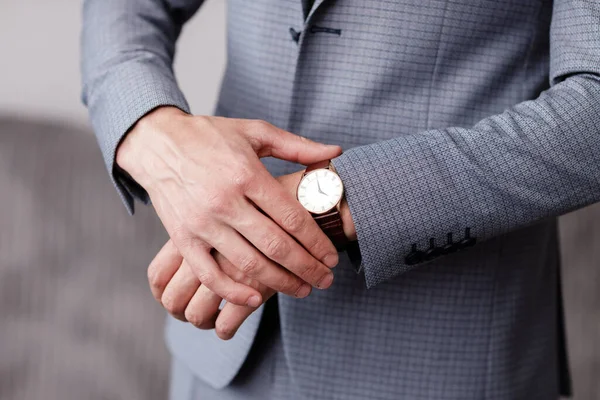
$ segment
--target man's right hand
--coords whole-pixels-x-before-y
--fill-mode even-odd
[[[220,269],[211,254],[213,248],[249,277],[279,292],[298,297],[308,296],[312,286],[328,288],[334,277],[329,268],[337,265],[338,257],[335,247],[297,200],[271,176],[258,158],[270,156],[306,165],[338,156],[342,151],[339,147],[320,144],[279,129],[263,121],[191,116],[174,107],[161,107],[148,114],[137,123],[121,144],[116,155],[116,163],[126,171],[148,192],[157,213],[174,243],[201,283],[220,297],[233,304],[255,307],[263,302],[260,293],[252,287],[236,282]]]

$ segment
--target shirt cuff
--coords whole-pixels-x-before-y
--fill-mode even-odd
[[[353,267],[356,273],[362,272],[363,267],[362,260],[362,256],[360,252],[360,249],[358,241],[352,241],[347,244],[346,252]]]
[[[134,201],[135,197],[146,204],[149,200],[146,192],[124,171],[117,166],[115,162],[116,150],[127,133],[136,122],[151,111],[161,106],[174,106],[189,114],[189,107],[170,70],[165,71],[164,66],[160,66],[151,60],[134,60],[114,67],[94,83],[94,90],[87,95],[87,102],[90,110],[91,122],[104,158],[104,162],[114,184],[117,189],[124,204],[130,214],[134,214]]]

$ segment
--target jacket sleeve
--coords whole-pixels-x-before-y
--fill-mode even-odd
[[[581,0],[556,0],[554,5],[551,33],[550,88],[534,100],[521,103],[501,114],[484,119],[469,129],[453,127],[406,135],[382,142],[350,149],[333,162],[345,185],[348,203],[356,228],[367,286],[371,287],[448,252],[439,249],[451,242],[454,249],[469,247],[494,236],[527,226],[545,218],[557,216],[600,200],[600,2]]]
[[[148,197],[144,190],[114,163],[117,146],[130,128],[143,116],[157,107],[165,105],[175,106],[189,113],[189,107],[175,79],[172,67],[175,50],[175,44],[183,25],[200,7],[202,0],[85,0],[83,7],[83,25],[81,41],[82,88],[82,100],[89,109],[91,122],[101,149],[107,169],[129,212],[134,212],[134,197],[147,203]]]

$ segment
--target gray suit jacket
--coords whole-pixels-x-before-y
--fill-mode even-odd
[[[350,399],[555,399],[559,390],[559,370],[562,365],[557,242],[555,216],[600,200],[600,2],[593,0],[316,0],[310,9],[306,0],[229,0],[228,61],[216,114],[230,117],[264,119],[282,128],[320,141],[342,145],[346,153],[333,161],[345,184],[348,202],[356,225],[362,260],[358,274],[343,254],[333,287],[302,300],[280,296],[281,334],[291,376],[306,397]],[[84,98],[111,176],[130,211],[135,197],[147,202],[145,191],[114,169],[114,152],[121,138],[140,117],[159,105],[172,105],[189,110],[171,69],[176,39],[184,22],[200,7],[200,0],[86,0],[84,8],[83,52]],[[260,312],[254,313],[231,342],[221,342],[213,334],[170,320],[166,331],[170,350],[201,378],[218,388],[228,384],[242,363],[255,334]],[[264,163],[276,176],[298,170],[299,166],[267,158]]]

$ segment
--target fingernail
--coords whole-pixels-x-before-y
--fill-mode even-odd
[[[309,295],[312,289],[312,287],[311,286],[307,284],[303,284],[298,290],[296,293],[296,297],[301,298],[303,298]]]
[[[247,304],[249,306],[255,308],[260,306],[261,305],[261,301],[260,297],[256,296],[252,296],[248,299]]]
[[[334,278],[333,273],[330,272],[323,277],[321,279],[317,284],[317,288],[321,289],[325,289],[329,287],[332,283]]]
[[[338,263],[339,261],[339,257],[337,253],[333,253],[325,256],[322,260],[323,264],[324,264],[331,268],[335,267]]]

